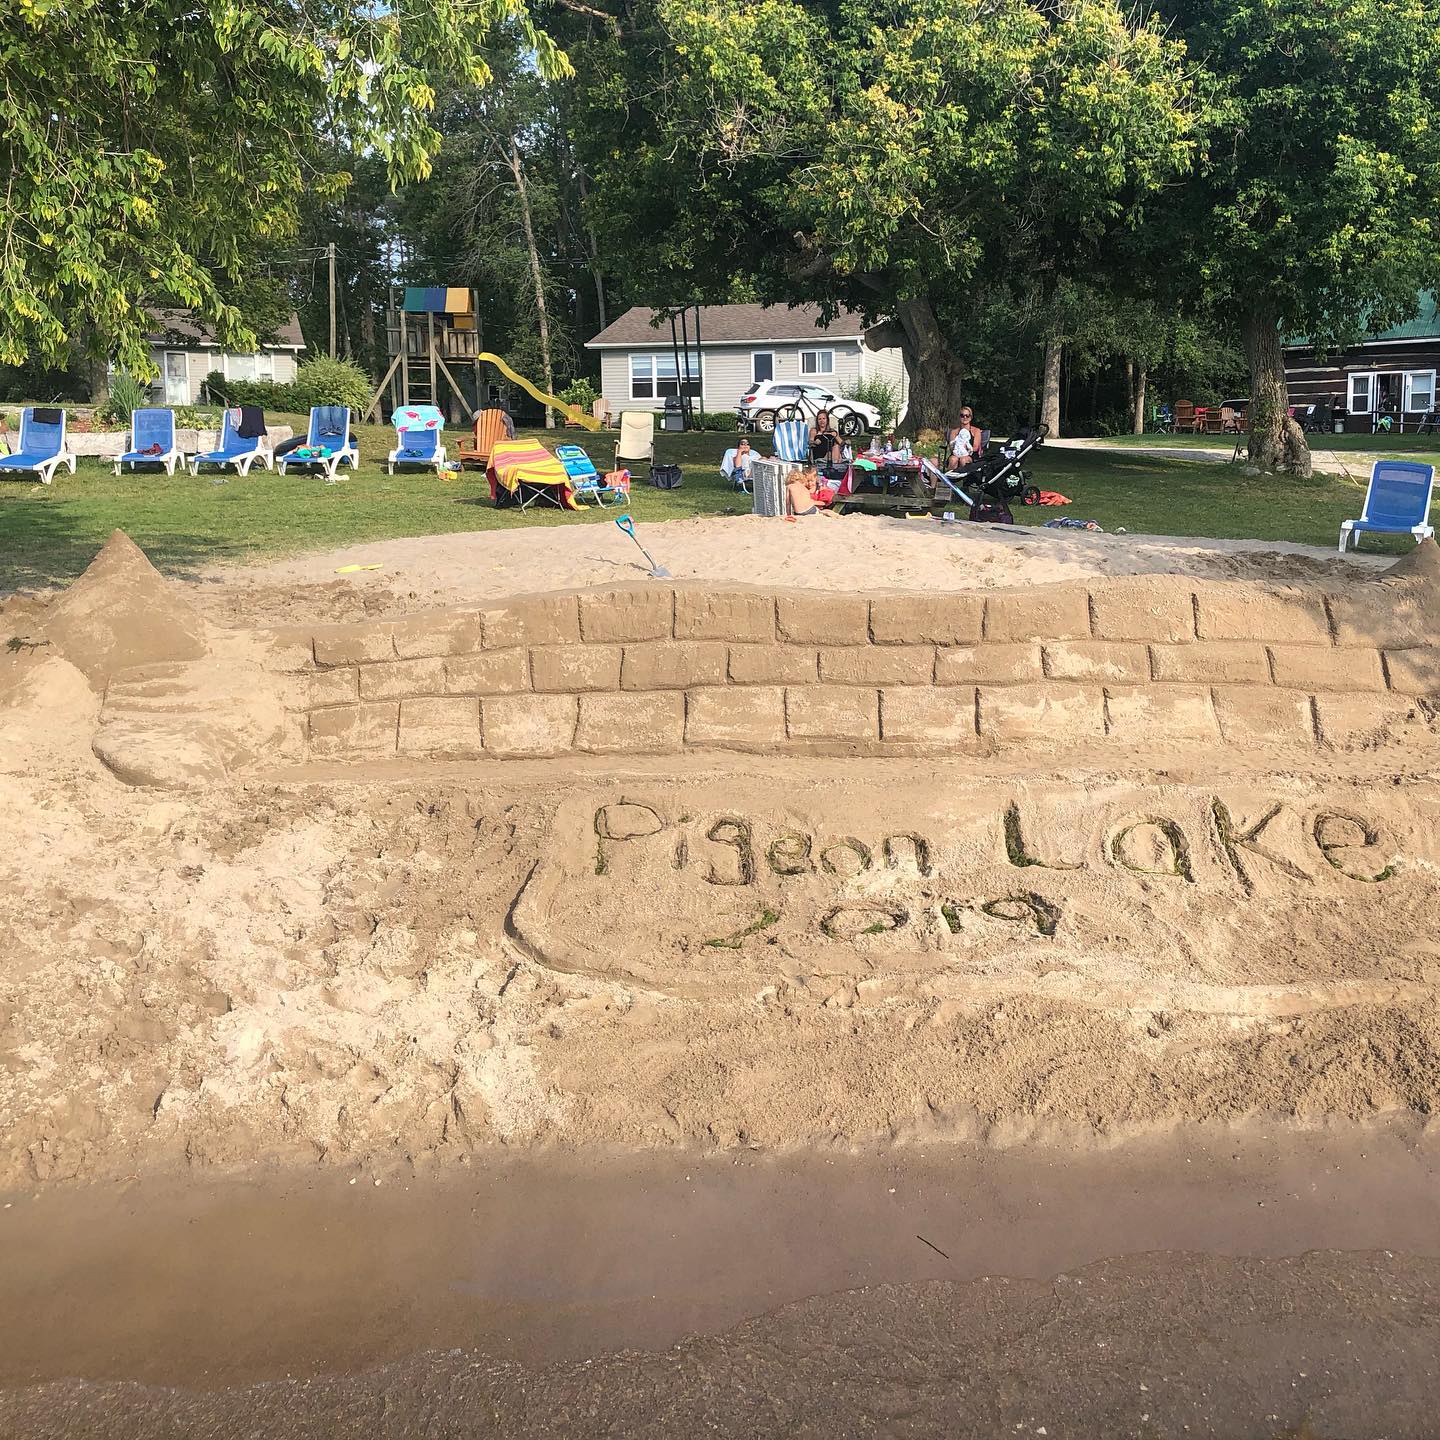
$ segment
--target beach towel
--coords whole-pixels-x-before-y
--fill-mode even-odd
[[[582,508],[573,495],[571,480],[562,463],[539,443],[531,440],[497,441],[492,450],[487,471],[492,500],[498,505],[524,499],[521,486],[543,492],[544,496],[561,508],[578,510]]]
[[[1042,506],[1063,506],[1072,503],[1070,499],[1059,493],[1046,490],[1041,490],[1035,503]]]

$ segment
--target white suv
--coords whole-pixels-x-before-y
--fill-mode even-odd
[[[815,384],[767,380],[751,386],[738,405],[738,417],[742,427],[748,426],[763,432],[771,432],[778,420],[801,419],[812,422],[820,409],[828,409],[837,431],[843,436],[852,437],[865,430],[876,431],[880,428],[880,414],[874,406],[842,397],[833,391]]]

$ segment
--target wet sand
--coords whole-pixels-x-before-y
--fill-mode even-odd
[[[777,1416],[807,1413],[812,1358],[847,1335],[836,1373],[864,1370],[864,1406],[885,1408],[886,1372],[924,1350],[956,1380],[957,1344],[992,1346],[998,1391],[904,1385],[892,1398],[920,1428],[1029,1403],[1014,1348],[1024,1312],[1073,1301],[1119,1307],[1065,1335],[1062,1348],[1114,1346],[1143,1369],[1150,1334],[1172,1403],[1193,1381],[1238,1422],[1289,1364],[1306,1409],[1354,1401],[1360,1376],[1295,1358],[1307,1346],[1371,1347],[1369,1366],[1388,1366],[1391,1410],[1434,1385],[1440,1275],[1440,1147],[1401,1125],[1319,1133],[1193,1132],[1102,1148],[950,1148],[822,1157],[548,1154],[376,1184],[370,1175],[277,1176],[213,1184],[141,1182],[6,1195],[0,1213],[0,1419],[8,1436],[95,1432],[114,1435],[237,1434],[669,1433],[657,1419],[749,1391],[737,1359],[753,1363],[756,1328],[777,1346],[773,1428],[723,1429],[721,1433],[805,1433]],[[310,1428],[323,1416],[367,1414],[376,1396],[445,1378],[446,1386],[488,1378],[507,1429],[463,1429],[473,1397],[420,1426],[408,1404],[368,1429]],[[518,1398],[543,1383],[576,1404],[621,1407],[605,1425],[554,1426]],[[274,1403],[280,1381],[322,1407],[280,1407],[261,1430],[241,1423],[261,1393]],[[1164,1345],[1221,1298],[1223,1323],[1162,1365]],[[1077,1434],[1087,1388],[1072,1372],[1072,1393],[1045,1433]],[[1249,1417],[1259,1427],[1189,1432],[1278,1434],[1268,1408]],[[1279,1307],[1262,1345],[1251,1332],[1254,1315]],[[1121,1399],[1109,1381],[1089,1398]],[[62,1415],[85,1429],[53,1429]],[[698,1369],[678,1357],[706,1354]]]

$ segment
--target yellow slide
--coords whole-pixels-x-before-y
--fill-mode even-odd
[[[599,431],[602,427],[601,422],[578,406],[566,403],[551,395],[546,394],[524,377],[515,372],[502,358],[490,352],[481,352],[477,358],[495,365],[503,374],[543,404],[553,407],[564,415],[570,421],[592,431]]]

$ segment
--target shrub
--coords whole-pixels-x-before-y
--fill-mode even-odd
[[[149,403],[148,389],[130,373],[122,371],[116,374],[110,386],[108,399],[97,409],[96,416],[103,422],[116,425],[129,426],[130,415],[133,410],[146,407]]]
[[[693,413],[695,422],[702,431],[733,432],[737,430],[738,418],[736,411],[722,411],[718,412],[697,410]]]
[[[314,405],[349,405],[357,418],[369,403],[374,388],[370,378],[363,369],[351,361],[318,356],[299,365],[294,389],[303,402],[296,409],[306,409]]]
[[[212,371],[207,376],[205,384],[207,392],[214,403],[227,406],[246,404],[256,405],[268,411],[295,412],[307,410],[312,402],[305,396],[297,385],[279,384],[269,381],[226,380],[222,372]]]
[[[593,404],[599,398],[599,393],[589,378],[581,377],[572,381],[563,389],[558,392],[558,398],[567,404],[578,406],[587,414],[591,413]]]
[[[880,413],[880,429],[882,433],[893,429],[898,419],[900,403],[899,388],[893,383],[880,377],[872,377],[850,386],[846,397],[875,407]]]

